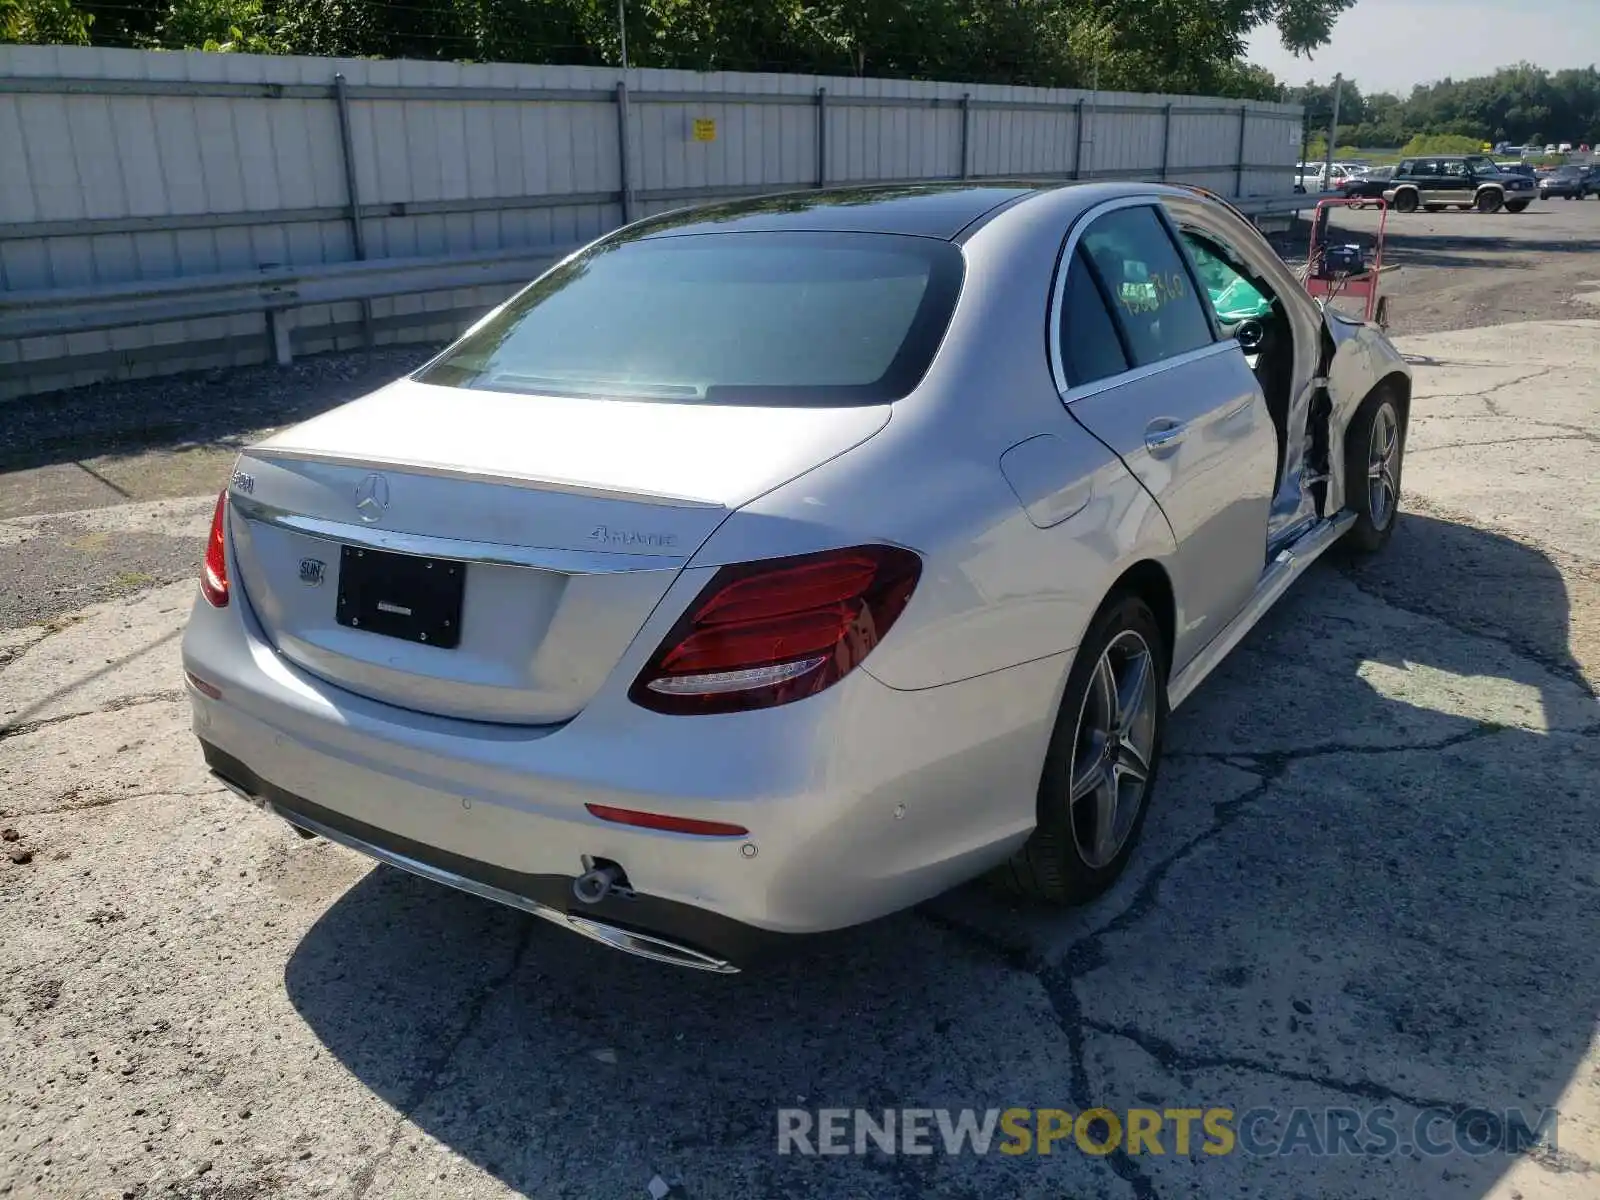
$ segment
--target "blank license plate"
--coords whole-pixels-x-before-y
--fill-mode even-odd
[[[458,646],[466,568],[464,563],[344,546],[341,550],[336,619],[340,625],[447,649]]]

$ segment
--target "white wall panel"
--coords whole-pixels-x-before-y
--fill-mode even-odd
[[[620,223],[622,178],[614,69],[510,64],[464,64],[149,52],[105,48],[0,46],[0,78],[39,82],[97,79],[303,85],[331,89],[327,97],[0,92],[0,292],[75,287],[351,260],[355,249],[333,76],[342,71],[349,85],[353,158],[369,258],[434,255],[587,241]],[[1284,193],[1299,150],[1300,109],[1187,97],[852,78],[640,70],[629,72],[629,177],[638,217],[691,203],[660,192],[806,188],[817,183],[818,88],[826,88],[826,171],[829,182],[958,177],[962,170],[962,98],[1050,106],[1027,110],[974,107],[968,116],[967,165],[971,176],[1063,175],[1086,171],[1159,178],[1165,153],[1168,178],[1249,194]],[[0,366],[74,354],[104,356],[195,339],[242,338],[222,361],[259,361],[265,354],[264,320],[250,315],[0,344]],[[452,312],[511,290],[480,289],[374,302],[374,317]],[[207,227],[176,229],[77,227],[49,236],[30,235],[29,223],[202,218]],[[360,306],[344,303],[299,311],[296,344],[315,345],[316,329],[351,326]],[[456,88],[593,90],[594,99],[450,98]],[[584,203],[511,207],[495,201],[565,194],[604,195]],[[320,218],[241,225],[236,215],[318,209]],[[427,97],[362,99],[362,86],[428,88]],[[0,372],[0,397],[34,389],[39,382]],[[450,325],[384,328],[379,340],[402,340]],[[695,119],[715,121],[715,140],[694,141]],[[441,213],[402,212],[402,206],[432,203],[455,207]],[[85,376],[68,362],[52,368],[55,381]],[[1241,111],[1247,111],[1243,170],[1237,169]],[[656,103],[650,93],[686,93],[704,98]],[[740,95],[783,95],[794,103],[754,103]],[[151,364],[132,360],[115,371],[144,373]],[[198,363],[175,355],[160,370]]]

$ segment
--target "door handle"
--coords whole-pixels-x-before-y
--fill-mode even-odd
[[[1166,418],[1150,422],[1144,433],[1144,443],[1147,449],[1152,455],[1161,456],[1174,451],[1187,433],[1187,424]]]

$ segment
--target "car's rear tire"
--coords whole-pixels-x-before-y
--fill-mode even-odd
[[[1400,191],[1396,194],[1393,204],[1394,209],[1400,213],[1412,213],[1417,210],[1419,203],[1418,194],[1413,190],[1408,189]]]
[[[1542,201],[1548,201],[1549,197],[1549,193],[1545,191],[1541,191],[1539,194],[1539,199]]]
[[[1526,200],[1518,200],[1514,201],[1507,201],[1505,207],[1508,212],[1514,214],[1518,214],[1523,212],[1529,207],[1530,201]]]
[[[1346,545],[1359,553],[1370,554],[1381,550],[1393,534],[1399,511],[1406,422],[1400,405],[1392,393],[1382,388],[1367,397],[1350,423],[1345,436],[1345,475],[1347,506],[1355,512],[1356,520],[1345,536]]]
[[[1002,887],[1014,893],[1059,904],[1082,904],[1107,891],[1124,869],[1139,838],[1156,780],[1167,716],[1168,648],[1150,607],[1133,592],[1115,592],[1101,607],[1080,645],[1064,691],[1038,790],[1038,824],[1025,845],[993,876]]]
[[[1489,189],[1479,194],[1476,199],[1476,207],[1480,213],[1491,214],[1498,212],[1504,203],[1504,196],[1498,189]]]

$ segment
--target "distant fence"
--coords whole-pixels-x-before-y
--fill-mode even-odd
[[[489,64],[484,65],[0,46],[0,398],[104,379],[245,362],[373,341],[446,339],[553,256],[634,218],[704,200],[848,183],[1020,176],[1095,179],[1139,177],[1195,183],[1234,197],[1290,192],[1302,129],[1299,106],[1180,97],[848,78]],[[256,298],[230,307],[195,307],[197,288],[231,296],[243,286]],[[328,287],[316,268],[378,259]]]

